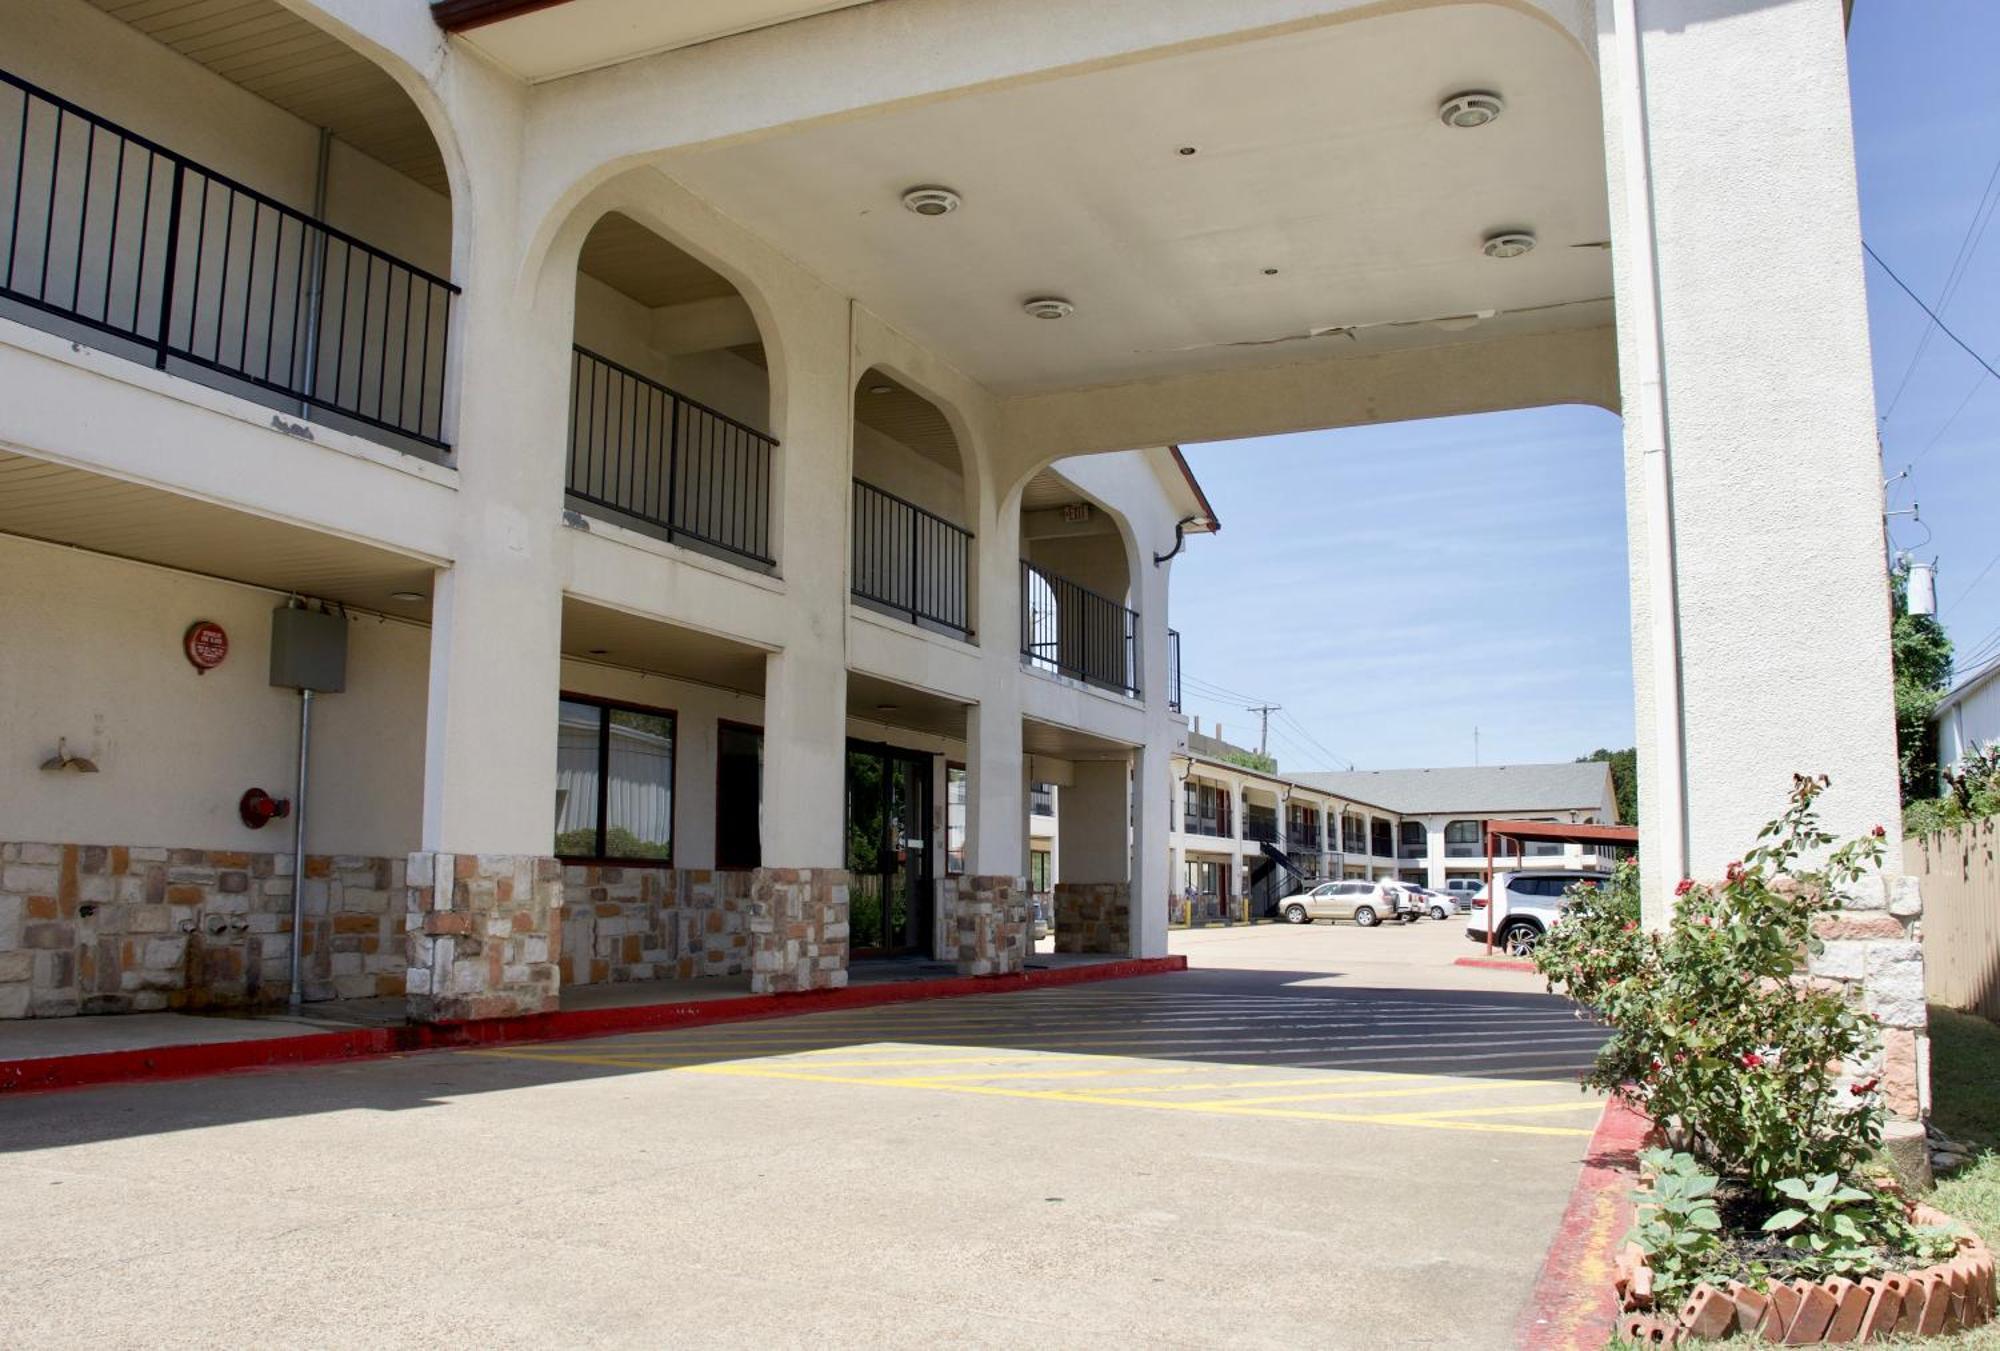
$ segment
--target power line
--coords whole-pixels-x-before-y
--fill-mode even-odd
[[[1908,286],[1864,239],[1863,246],[1865,251],[1900,289],[1922,308],[1939,330],[1943,332],[1962,350],[1976,361],[1988,374],[2000,379],[2000,372],[1989,362],[1962,339]]]
[[[2000,181],[2000,159],[1997,160],[1967,226],[1936,306],[1938,312],[1948,308],[1972,255],[1976,251],[1991,220],[1995,183]],[[1885,424],[1893,414],[1928,346],[1935,327],[1941,326],[1941,320],[1926,306],[1930,319],[1913,353],[1887,409],[1880,419]]]
[[[1919,452],[1909,462],[1905,469],[1912,469],[1939,443],[1984,386],[1987,377],[1984,371],[1976,374],[1971,387],[1951,415]]]
[[[1950,609],[1963,602],[1970,594],[2000,562],[2000,553],[1996,553],[1994,557],[1982,568],[1971,584],[1953,601],[1951,605],[1939,611],[1939,619]]]

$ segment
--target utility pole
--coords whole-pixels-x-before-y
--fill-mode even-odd
[[[1281,711],[1281,706],[1268,705],[1253,707],[1247,710],[1260,715],[1260,736],[1259,755],[1268,755],[1268,729],[1269,715],[1274,712]]]

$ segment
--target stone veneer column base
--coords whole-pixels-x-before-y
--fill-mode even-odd
[[[1130,883],[1057,883],[1053,890],[1055,951],[1059,953],[1125,955],[1130,951],[1131,916]]]
[[[1814,985],[1835,990],[1876,1018],[1881,1028],[1882,1050],[1872,1061],[1851,1067],[1846,1081],[1875,1078],[1890,1119],[1885,1128],[1885,1147],[1903,1173],[1928,1173],[1928,1151],[1922,1140],[1922,1125],[1930,1107],[1928,1015],[1925,996],[1921,922],[1923,909],[1919,878],[1901,875],[1866,878],[1841,899],[1840,907],[1814,921],[1821,950],[1811,955],[1808,970]]]
[[[848,873],[842,868],[762,868],[750,873],[747,919],[752,994],[766,994],[846,987],[848,979],[849,918]]]
[[[956,937],[955,956],[958,974],[977,976],[1012,974],[1023,970],[1029,947],[1029,898],[1024,877],[1008,875],[972,875],[944,879],[950,890],[944,916]]]
[[[409,947],[406,986],[409,1015],[419,1022],[459,1022],[554,1011],[558,1005],[563,869],[558,859],[532,855],[480,855],[419,852],[410,855],[406,867]]]

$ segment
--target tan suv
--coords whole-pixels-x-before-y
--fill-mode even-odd
[[[1280,914],[1292,924],[1306,924],[1318,919],[1351,920],[1360,927],[1372,927],[1388,919],[1410,920],[1416,917],[1407,893],[1390,882],[1350,879],[1319,884],[1309,891],[1288,898],[1280,904]]]

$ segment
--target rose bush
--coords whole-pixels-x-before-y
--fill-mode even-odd
[[[1551,985],[1600,1015],[1611,1032],[1589,1079],[1593,1085],[1629,1099],[1658,1123],[1670,1142],[1724,1178],[1739,1179],[1761,1193],[1775,1195],[1779,1180],[1853,1171],[1879,1144],[1882,1114],[1878,1094],[1838,1091],[1843,1064],[1869,1058],[1879,1042],[1874,1020],[1834,993],[1799,980],[1812,947],[1812,921],[1882,857],[1879,834],[1839,844],[1819,827],[1813,804],[1826,781],[1799,777],[1786,813],[1761,831],[1758,844],[1715,885],[1681,882],[1673,914],[1664,933],[1642,926],[1637,867],[1622,864],[1607,887],[1573,891],[1571,909],[1534,953],[1537,965]]]

